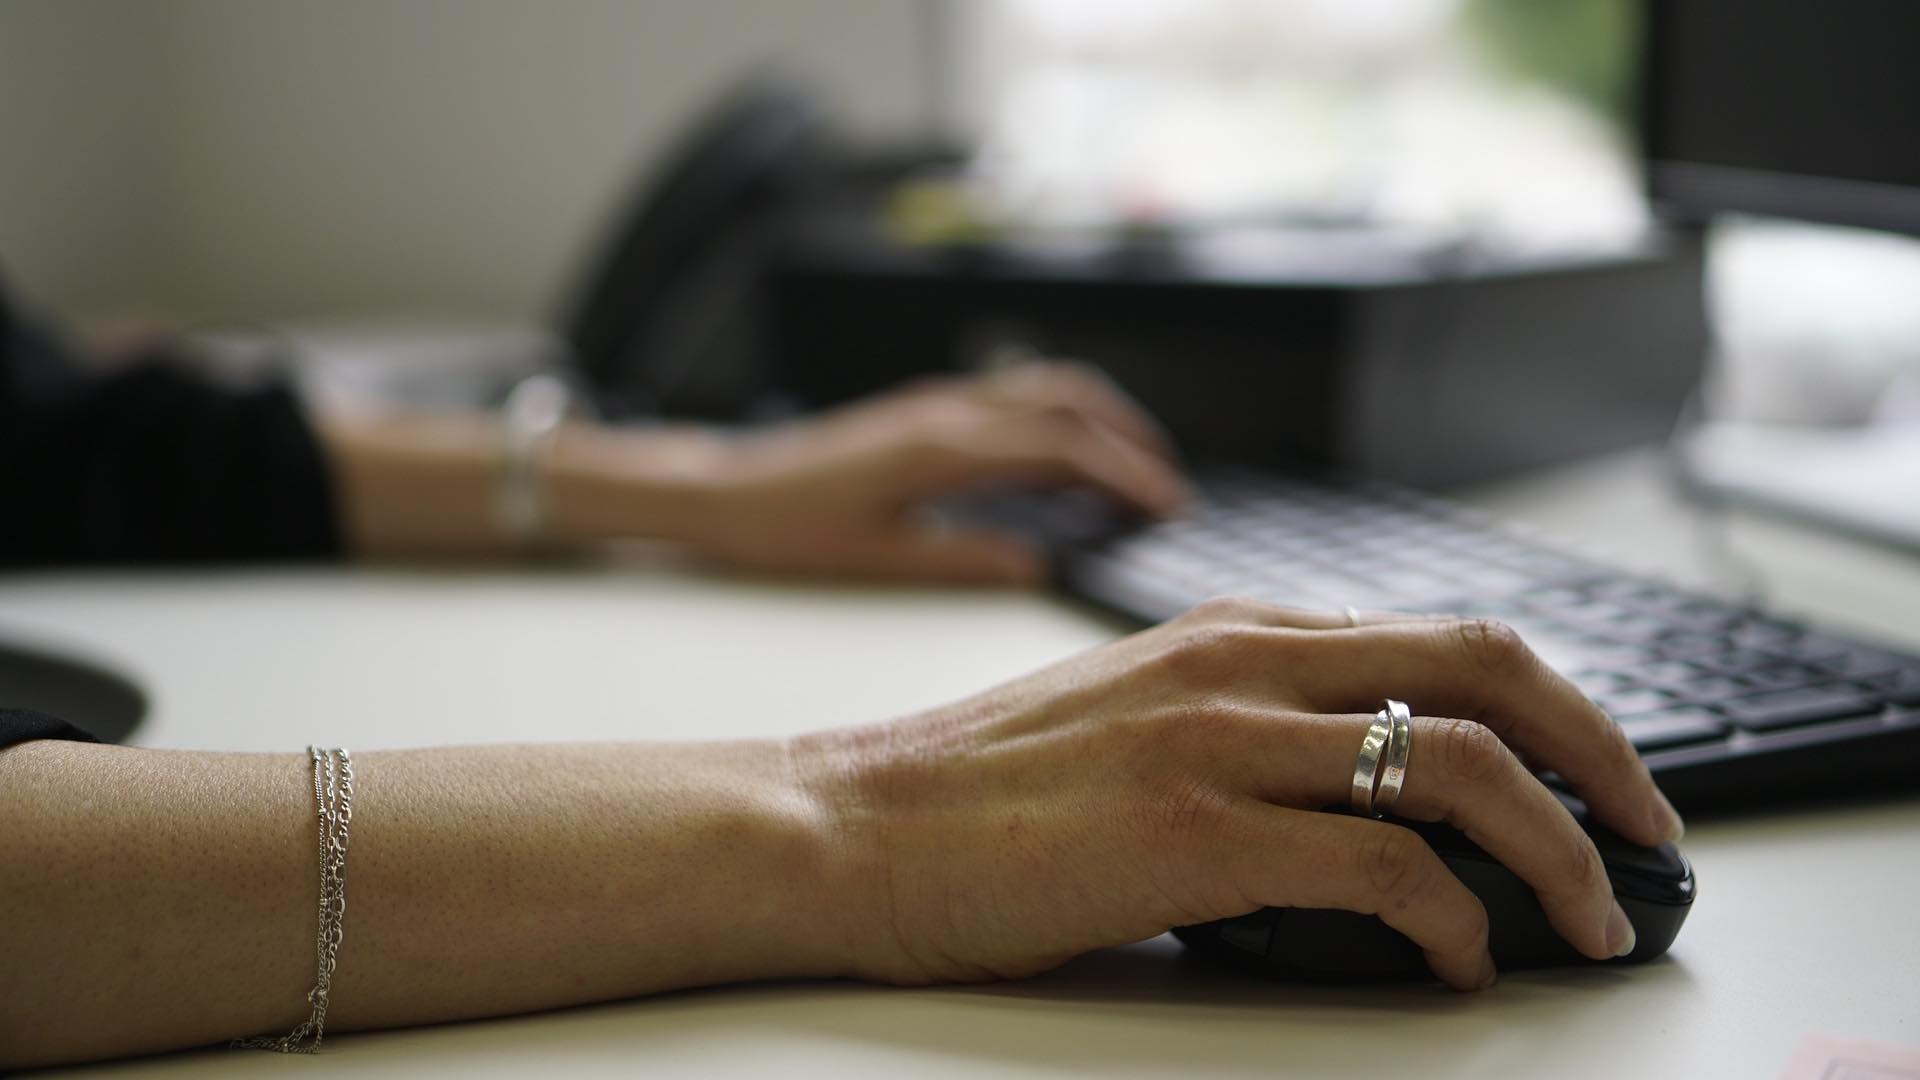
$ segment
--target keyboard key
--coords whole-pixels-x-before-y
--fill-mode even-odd
[[[1592,632],[1599,636],[1621,643],[1636,645],[1659,642],[1672,629],[1655,615],[1636,614],[1615,618],[1591,627]]]
[[[1654,660],[1654,654],[1647,649],[1638,647],[1587,643],[1583,641],[1581,651],[1585,669],[1630,672]]]
[[[1625,675],[1616,671],[1606,670],[1589,670],[1578,672],[1570,677],[1576,686],[1589,696],[1596,697],[1620,691],[1632,686],[1632,680]]]
[[[1576,576],[1588,569],[1587,565],[1575,559],[1549,552],[1535,552],[1510,560],[1513,567],[1536,578],[1547,579]]]
[[[1848,648],[1819,662],[1817,666],[1833,675],[1845,678],[1867,680],[1889,677],[1902,670],[1905,665],[1901,658],[1875,649]]]
[[[1660,587],[1651,582],[1631,578],[1621,577],[1601,581],[1593,585],[1590,590],[1592,595],[1611,600],[1628,602],[1629,606],[1638,606],[1634,601],[1658,591]]]
[[[1875,713],[1880,710],[1880,700],[1875,696],[1845,683],[1760,694],[1727,702],[1723,709],[1733,723],[1744,729],[1761,731]]]
[[[1524,573],[1489,566],[1469,571],[1460,583],[1479,593],[1493,595],[1502,595],[1516,591],[1533,583]]]
[[[1717,739],[1725,735],[1728,729],[1726,721],[1718,715],[1704,708],[1682,707],[1622,718],[1619,722],[1623,731],[1635,747],[1643,751]]]
[[[1809,632],[1789,641],[1773,646],[1773,650],[1803,662],[1822,663],[1839,660],[1857,648],[1848,643],[1826,635]]]
[[[1726,638],[1714,633],[1699,633],[1684,631],[1666,635],[1655,641],[1652,646],[1661,657],[1668,659],[1700,660],[1728,652],[1731,647]]]
[[[1755,688],[1745,681],[1726,676],[1709,676],[1671,687],[1672,691],[1684,699],[1699,704],[1716,704],[1755,692]]]
[[[1876,688],[1878,693],[1890,703],[1901,707],[1920,708],[1920,668],[1909,667]]]
[[[1778,661],[1768,666],[1748,671],[1741,677],[1755,689],[1764,691],[1783,690],[1833,682],[1832,676],[1819,669],[1796,663]]]
[[[1664,618],[1678,630],[1695,633],[1710,633],[1725,635],[1733,631],[1742,621],[1742,615],[1736,610],[1709,602],[1687,599],[1680,602],[1670,609],[1664,609],[1650,602],[1649,609],[1661,611]]]
[[[1636,714],[1663,710],[1675,704],[1675,698],[1660,691],[1648,689],[1635,689],[1600,696],[1595,701],[1602,709],[1617,720]]]
[[[1769,619],[1753,618],[1728,631],[1728,636],[1736,645],[1746,648],[1771,648],[1789,641],[1803,633],[1804,629],[1797,625]]]
[[[1765,669],[1778,667],[1781,661],[1775,656],[1749,648],[1736,648],[1717,655],[1697,658],[1695,662],[1712,671],[1722,674],[1740,676]]]
[[[1627,672],[1645,685],[1667,687],[1697,679],[1707,673],[1693,664],[1677,661],[1662,661],[1640,666]]]
[[[1527,593],[1522,599],[1525,605],[1532,610],[1544,613],[1559,615],[1586,602],[1585,590],[1567,587],[1554,588],[1537,590]]]

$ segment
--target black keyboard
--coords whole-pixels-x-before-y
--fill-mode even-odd
[[[1055,552],[1056,578],[1067,591],[1143,624],[1163,621],[1212,596],[1236,595],[1290,606],[1440,612],[1504,620],[1616,719],[1677,804],[1696,807],[1766,801],[1791,793],[1830,794],[1895,783],[1920,791],[1920,658],[1597,563],[1529,538],[1495,521],[1432,497],[1402,490],[1325,485],[1248,471],[1203,472],[1200,503],[1185,519],[1120,528],[1109,510],[1092,497],[1023,501],[998,510],[1046,538]]]

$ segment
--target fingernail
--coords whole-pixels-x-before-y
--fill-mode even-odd
[[[1491,958],[1489,955],[1484,962],[1483,972],[1476,986],[1476,990],[1484,990],[1493,986],[1497,981],[1497,971]]]
[[[1667,842],[1677,842],[1684,834],[1684,823],[1675,809],[1665,795],[1656,789],[1656,804],[1653,819],[1654,831],[1663,836]]]
[[[1634,927],[1616,900],[1612,905],[1605,929],[1606,946],[1612,956],[1621,957],[1628,955],[1635,949],[1637,937]]]

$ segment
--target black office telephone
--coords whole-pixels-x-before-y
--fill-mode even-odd
[[[783,70],[766,70],[750,76],[690,128],[662,167],[646,177],[577,288],[558,327],[579,377],[608,419],[666,415],[710,419],[739,419],[767,384],[767,354],[760,313],[765,269],[787,216],[831,173],[834,151],[824,106],[806,82]]]

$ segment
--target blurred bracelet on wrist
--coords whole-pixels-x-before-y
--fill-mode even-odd
[[[574,407],[577,398],[559,376],[538,373],[517,383],[501,405],[502,466],[494,506],[495,525],[516,546],[536,547],[548,539],[550,521],[546,464],[562,427]]]

